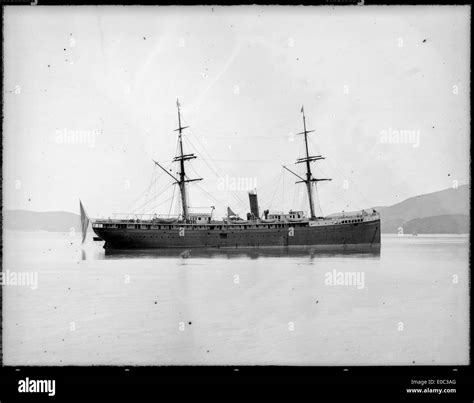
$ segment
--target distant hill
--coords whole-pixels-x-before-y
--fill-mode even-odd
[[[426,233],[465,233],[470,232],[463,222],[463,218],[469,224],[469,211],[470,197],[468,185],[463,185],[455,189],[451,188],[436,192],[413,197],[389,207],[379,209],[381,216],[383,233],[397,233],[399,228],[402,227],[404,232],[414,232],[410,229],[415,226],[421,226]],[[437,219],[441,220],[438,225],[435,223]],[[435,232],[436,228],[442,232]],[[408,224],[409,228],[405,228]]]
[[[40,230],[54,232],[69,232],[73,227],[75,232],[81,232],[80,215],[68,212],[57,211],[59,212],[36,212],[24,210],[3,210],[3,225],[5,229],[20,231],[33,231]]]
[[[415,233],[422,234],[446,234],[459,233],[457,234],[469,233],[469,216],[465,215],[456,215],[447,215],[428,217],[410,220],[408,222],[404,223],[402,227],[405,234]]]

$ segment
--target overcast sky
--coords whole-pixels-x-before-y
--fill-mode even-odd
[[[291,174],[282,170],[282,163],[299,173],[303,167],[292,165],[303,152],[302,137],[291,134],[302,130],[301,107],[303,103],[311,133],[310,152],[327,158],[312,165],[316,176],[334,179],[317,185],[323,213],[397,203],[409,197],[469,182],[469,48],[470,24],[468,7],[242,7],[6,7],[4,19],[4,71],[3,184],[4,208],[78,212],[78,198],[82,199],[90,216],[108,216],[115,212],[169,212],[173,188],[167,175],[154,165],[152,158],[168,166],[176,151],[176,98],[181,100],[184,124],[191,126],[185,132],[185,152],[198,154],[198,159],[190,162],[189,177],[204,177],[204,181],[190,186],[190,206],[199,207],[215,206],[220,217],[227,205],[243,215],[248,210],[246,189],[233,190],[233,184],[256,184],[261,208],[280,210],[307,206],[303,185],[295,185]]]

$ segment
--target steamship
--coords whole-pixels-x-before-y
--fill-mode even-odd
[[[97,237],[104,241],[104,248],[108,250],[190,248],[265,248],[269,247],[284,248],[296,247],[330,249],[364,249],[375,250],[380,248],[381,237],[380,216],[376,210],[362,211],[348,215],[343,213],[326,217],[315,215],[314,196],[316,182],[332,180],[314,177],[310,165],[325,158],[320,155],[310,155],[308,147],[308,134],[315,130],[307,130],[304,108],[301,109],[303,121],[303,132],[299,133],[304,138],[305,156],[296,160],[296,164],[304,164],[307,172],[302,177],[287,167],[282,167],[299,179],[296,183],[306,184],[309,212],[309,216],[303,211],[290,210],[287,214],[265,210],[261,216],[256,192],[249,192],[250,211],[244,220],[227,207],[227,216],[217,221],[213,216],[213,206],[210,213],[191,213],[188,204],[187,183],[203,180],[200,178],[189,179],[185,169],[187,161],[197,158],[195,154],[187,153],[183,150],[183,130],[190,126],[182,126],[181,109],[177,100],[178,136],[178,154],[173,161],[179,165],[179,172],[172,174],[157,161],[153,161],[180,189],[181,213],[175,217],[156,215],[146,218],[131,215],[123,218],[89,219],[81,202],[80,205],[81,218],[84,242],[89,222]]]

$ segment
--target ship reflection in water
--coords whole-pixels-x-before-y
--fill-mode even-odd
[[[173,257],[185,259],[191,258],[204,259],[218,258],[237,259],[248,258],[252,259],[282,257],[295,257],[299,258],[308,256],[311,260],[320,257],[336,257],[349,256],[355,258],[380,258],[381,248],[379,247],[360,247],[345,250],[341,249],[301,248],[229,248],[222,249],[212,248],[182,249],[166,249],[156,250],[152,249],[138,250],[117,250],[105,249],[102,257],[105,259],[138,258],[142,259],[165,258],[173,258]]]

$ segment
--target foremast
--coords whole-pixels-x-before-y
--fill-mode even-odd
[[[179,162],[180,170],[178,178],[171,174],[157,162],[154,161],[156,165],[157,165],[175,180],[175,184],[179,185],[181,196],[182,212],[182,216],[184,221],[189,221],[189,209],[187,195],[186,183],[196,181],[202,180],[202,178],[191,179],[187,179],[184,162],[193,159],[197,158],[193,153],[189,154],[184,154],[183,147],[183,130],[190,126],[182,126],[181,119],[181,106],[178,99],[177,101],[178,124],[178,128],[173,131],[178,131],[178,135],[179,155],[174,158],[172,162]]]
[[[308,139],[307,137],[309,133],[314,132],[314,130],[307,130],[304,110],[304,106],[300,109],[303,116],[303,123],[304,131],[297,134],[304,134],[305,150],[306,156],[302,158],[298,158],[296,162],[297,164],[301,163],[305,163],[306,167],[306,178],[303,178],[284,166],[283,167],[301,180],[295,183],[305,183],[307,188],[308,198],[311,218],[313,221],[316,217],[314,205],[313,188],[312,184],[321,181],[329,181],[332,179],[320,178],[314,178],[312,174],[310,162],[326,159],[320,155],[312,156],[309,155]]]

